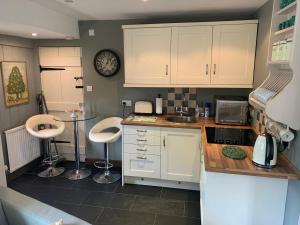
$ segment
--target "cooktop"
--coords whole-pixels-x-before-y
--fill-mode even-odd
[[[206,127],[207,142],[209,143],[222,144],[234,145],[249,146],[254,146],[257,136],[255,132],[251,129],[250,129],[227,128],[207,127]]]

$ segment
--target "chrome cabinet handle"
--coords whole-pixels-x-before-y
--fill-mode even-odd
[[[164,136],[163,141],[163,147],[166,147],[166,141]]]
[[[209,67],[207,63],[206,65],[206,75],[210,74],[209,73]]]
[[[216,64],[214,64],[214,70],[213,74],[216,75]]]
[[[137,159],[143,159],[144,160],[148,158],[145,156],[136,156]]]
[[[147,142],[147,140],[143,139],[136,139],[136,141]]]
[[[168,63],[166,66],[166,74],[165,74],[167,77],[168,73]]]
[[[144,149],[138,148],[135,150],[140,151],[146,152],[147,150],[148,149]]]
[[[145,133],[148,131],[146,130],[140,130],[138,129],[135,131]]]

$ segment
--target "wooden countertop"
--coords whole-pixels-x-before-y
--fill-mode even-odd
[[[135,122],[124,120],[122,121],[122,125],[149,126],[169,127],[178,128],[182,128],[201,129],[201,135],[204,153],[205,169],[206,171],[213,172],[233,174],[256,176],[268,177],[275,178],[288,179],[293,180],[300,179],[300,173],[288,159],[282,154],[278,153],[277,163],[276,167],[271,169],[266,169],[258,167],[252,164],[252,155],[253,147],[247,146],[239,146],[246,151],[247,157],[242,160],[236,160],[225,157],[222,153],[222,148],[227,145],[215,144],[211,144],[207,142],[205,127],[221,127],[225,128],[254,129],[250,126],[242,126],[220,125],[216,125],[213,118],[200,118],[197,123],[175,123],[165,120],[166,116],[167,117],[171,115],[165,115],[163,116],[159,116],[156,122]]]

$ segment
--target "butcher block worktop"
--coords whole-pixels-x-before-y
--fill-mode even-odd
[[[247,157],[242,160],[236,160],[225,157],[222,153],[222,148],[227,145],[217,144],[212,144],[207,142],[205,127],[220,127],[227,128],[252,129],[252,126],[240,126],[220,125],[216,125],[213,118],[206,119],[201,117],[196,123],[178,123],[170,122],[164,119],[169,115],[165,115],[163,116],[158,116],[156,122],[137,122],[129,121],[125,119],[122,121],[122,125],[147,126],[169,127],[176,128],[182,128],[201,129],[201,134],[204,154],[205,168],[206,171],[213,172],[233,174],[246,175],[257,176],[295,180],[296,179],[300,179],[300,173],[286,157],[282,154],[278,154],[277,165],[274,169],[266,169],[260,168],[252,164],[252,155],[253,147],[247,146],[239,146],[246,151]]]

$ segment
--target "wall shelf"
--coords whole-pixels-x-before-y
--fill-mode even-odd
[[[290,13],[296,10],[297,2],[296,0],[295,2],[294,2],[290,4],[284,8],[276,12],[277,15],[285,15]]]
[[[269,61],[268,64],[273,65],[288,65],[289,63],[289,61],[287,60],[279,60],[275,61]]]
[[[294,26],[287,28],[282,30],[276,31],[274,33],[275,37],[276,36],[287,34],[294,32]]]
[[[256,109],[264,110],[268,118],[272,120],[283,124],[295,130],[300,130],[300,123],[299,116],[300,108],[298,103],[300,98],[300,88],[299,90],[300,82],[300,63],[298,63],[300,56],[300,34],[299,36],[300,28],[300,4],[297,4],[299,0],[278,11],[279,6],[282,0],[274,0],[269,43],[268,67],[269,71],[269,75],[265,80],[258,88],[266,89],[266,91],[262,90],[254,90],[249,96],[249,103]],[[292,39],[293,41],[290,53],[289,60],[284,60],[272,61],[273,44],[279,41],[283,41],[285,39]],[[278,31],[278,25],[283,21],[287,20],[291,15],[295,15],[295,25],[286,29]]]

